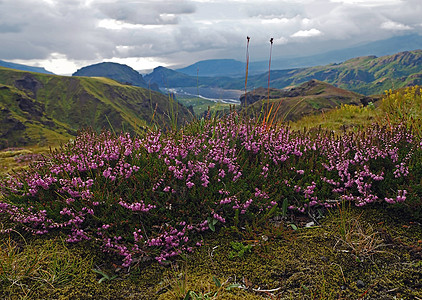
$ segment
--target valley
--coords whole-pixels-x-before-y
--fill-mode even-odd
[[[118,132],[124,130],[137,134],[142,134],[152,125],[161,128],[176,128],[195,116],[200,116],[210,110],[214,112],[229,111],[231,106],[241,110],[244,97],[245,78],[237,77],[212,77],[192,76],[162,67],[158,67],[151,73],[143,76],[127,66],[115,63],[103,63],[83,68],[70,77],[14,70],[0,67],[0,92],[1,118],[0,147],[4,148],[20,146],[57,144],[72,138],[80,128],[92,127],[96,132],[106,128]],[[248,114],[258,117],[259,112],[274,107],[274,120],[298,120],[304,116],[321,113],[345,104],[362,105],[376,102],[386,90],[415,85],[422,83],[422,50],[413,50],[380,57],[370,56],[353,58],[341,63],[304,68],[271,71],[270,82],[270,96],[267,90],[268,72],[258,75],[250,75],[247,79]]]

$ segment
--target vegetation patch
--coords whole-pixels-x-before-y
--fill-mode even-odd
[[[369,114],[376,109],[378,124],[336,133],[319,128],[294,130],[285,124],[265,122],[272,116],[263,116],[264,122],[234,113],[224,117],[195,120],[182,129],[167,132],[151,131],[143,137],[85,130],[74,140],[32,164],[23,171],[4,175],[0,185],[2,197],[0,201],[1,259],[0,286],[5,298],[17,296],[35,299],[68,297],[72,298],[201,299],[351,299],[368,298],[372,299],[421,298],[422,191],[420,187],[422,172],[422,144],[419,123],[404,114],[406,99],[420,95],[417,89],[388,94],[379,108],[366,108]],[[394,105],[403,109],[402,114],[395,117],[387,108],[395,112]],[[357,114],[364,109],[358,107],[352,111]],[[4,152],[4,159],[14,155]]]

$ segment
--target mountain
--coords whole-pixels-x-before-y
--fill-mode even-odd
[[[366,95],[377,94],[383,93],[385,90],[398,88],[413,85],[422,84],[422,50],[413,50],[380,57],[372,56],[366,56],[353,58],[341,63],[336,63],[323,66],[280,70],[271,70],[270,87],[281,89],[296,86],[313,79],[326,82],[336,86]],[[145,76],[146,80],[167,88],[184,87],[188,87],[217,88],[243,90],[245,85],[245,78],[191,76],[162,67],[158,67],[151,73]],[[267,87],[268,83],[268,72],[255,75],[248,76],[248,89],[254,89],[260,87]]]
[[[184,120],[191,120],[191,113],[184,107],[176,103],[170,103],[168,97],[160,93],[135,86],[124,85],[108,78],[69,77],[19,71],[0,67],[0,148],[39,144],[56,144],[61,141],[66,141],[71,137],[76,135],[78,129],[90,127],[97,131],[104,129],[110,129],[116,132],[126,131],[141,135],[147,128],[149,124],[156,124],[162,128],[168,128],[172,125],[168,112],[173,110],[178,112],[177,120],[180,125]]]
[[[123,84],[136,86],[146,88],[150,88],[153,90],[160,91],[156,85],[150,86],[148,84],[144,79],[141,74],[130,67],[126,65],[117,63],[109,62],[104,62],[84,67],[78,70],[72,76],[98,77],[103,77],[112,79],[117,81]]]
[[[211,59],[197,62],[187,67],[174,70],[187,75],[194,76],[212,76],[210,77],[219,76],[241,76],[245,74],[245,63],[232,59]]]
[[[178,87],[197,86],[197,79],[192,76],[167,68],[161,66],[153,69],[152,73],[145,75],[144,79],[147,82],[154,83],[161,87],[167,88],[168,87]]]
[[[203,86],[208,87],[220,87],[230,83],[233,79],[229,77],[225,76],[218,77],[206,76],[191,76],[171,69],[160,66],[154,69],[152,73],[145,75],[145,81],[156,84],[160,87],[166,88],[179,87],[199,87]]]
[[[39,73],[48,74],[54,75],[54,73],[48,71],[43,68],[39,67],[34,67],[21,64],[19,64],[8,62],[1,60],[0,61],[0,67],[3,67],[18,70],[33,72]]]
[[[352,47],[329,51],[310,56],[298,57],[276,57],[272,59],[271,65],[273,70],[277,70],[297,68],[302,68],[343,62],[349,59],[362,56],[382,56],[391,55],[400,52],[422,49],[422,36],[417,34],[411,34],[409,35],[397,36],[387,39],[366,43]],[[192,76],[214,76],[219,77],[223,76],[236,77],[245,76],[246,63],[231,59],[214,59],[208,60],[200,61],[184,68],[176,69],[176,71]],[[249,64],[248,71],[249,75],[255,75],[268,71],[268,60],[256,61],[251,57]]]
[[[273,107],[271,111],[270,118],[279,121],[295,121],[306,115],[320,113],[338,107],[345,104],[352,105],[366,105],[370,102],[377,102],[381,97],[368,97],[351,91],[345,90],[317,80],[311,80],[297,87],[286,90],[279,90],[271,87],[268,101],[268,89],[261,87],[252,91],[241,97],[242,108],[245,106],[245,100],[249,104],[247,108],[247,112],[252,115],[257,115],[261,112],[269,111],[271,106]]]

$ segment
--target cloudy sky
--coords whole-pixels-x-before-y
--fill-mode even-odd
[[[274,38],[273,57],[304,56],[403,34],[422,33],[422,0],[208,0],[0,0],[0,59],[17,63],[43,67],[57,74],[70,74],[83,66],[104,61],[112,61],[126,64],[137,70],[151,69],[157,66],[182,67],[200,60],[216,58],[232,58],[245,61],[246,37],[250,36],[250,56],[252,61],[268,59],[270,37]]]

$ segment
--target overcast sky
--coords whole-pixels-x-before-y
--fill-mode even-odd
[[[210,0],[4,0],[0,0],[0,59],[35,66],[41,66],[57,74],[69,74],[86,65],[106,61],[112,61],[126,64],[137,70],[151,69],[160,65],[174,68],[188,65],[200,60],[218,58],[233,58],[245,62],[246,37],[250,36],[250,59],[254,61],[267,59],[269,54],[269,38],[274,37],[273,57],[308,55],[403,34],[422,33],[422,0]]]

